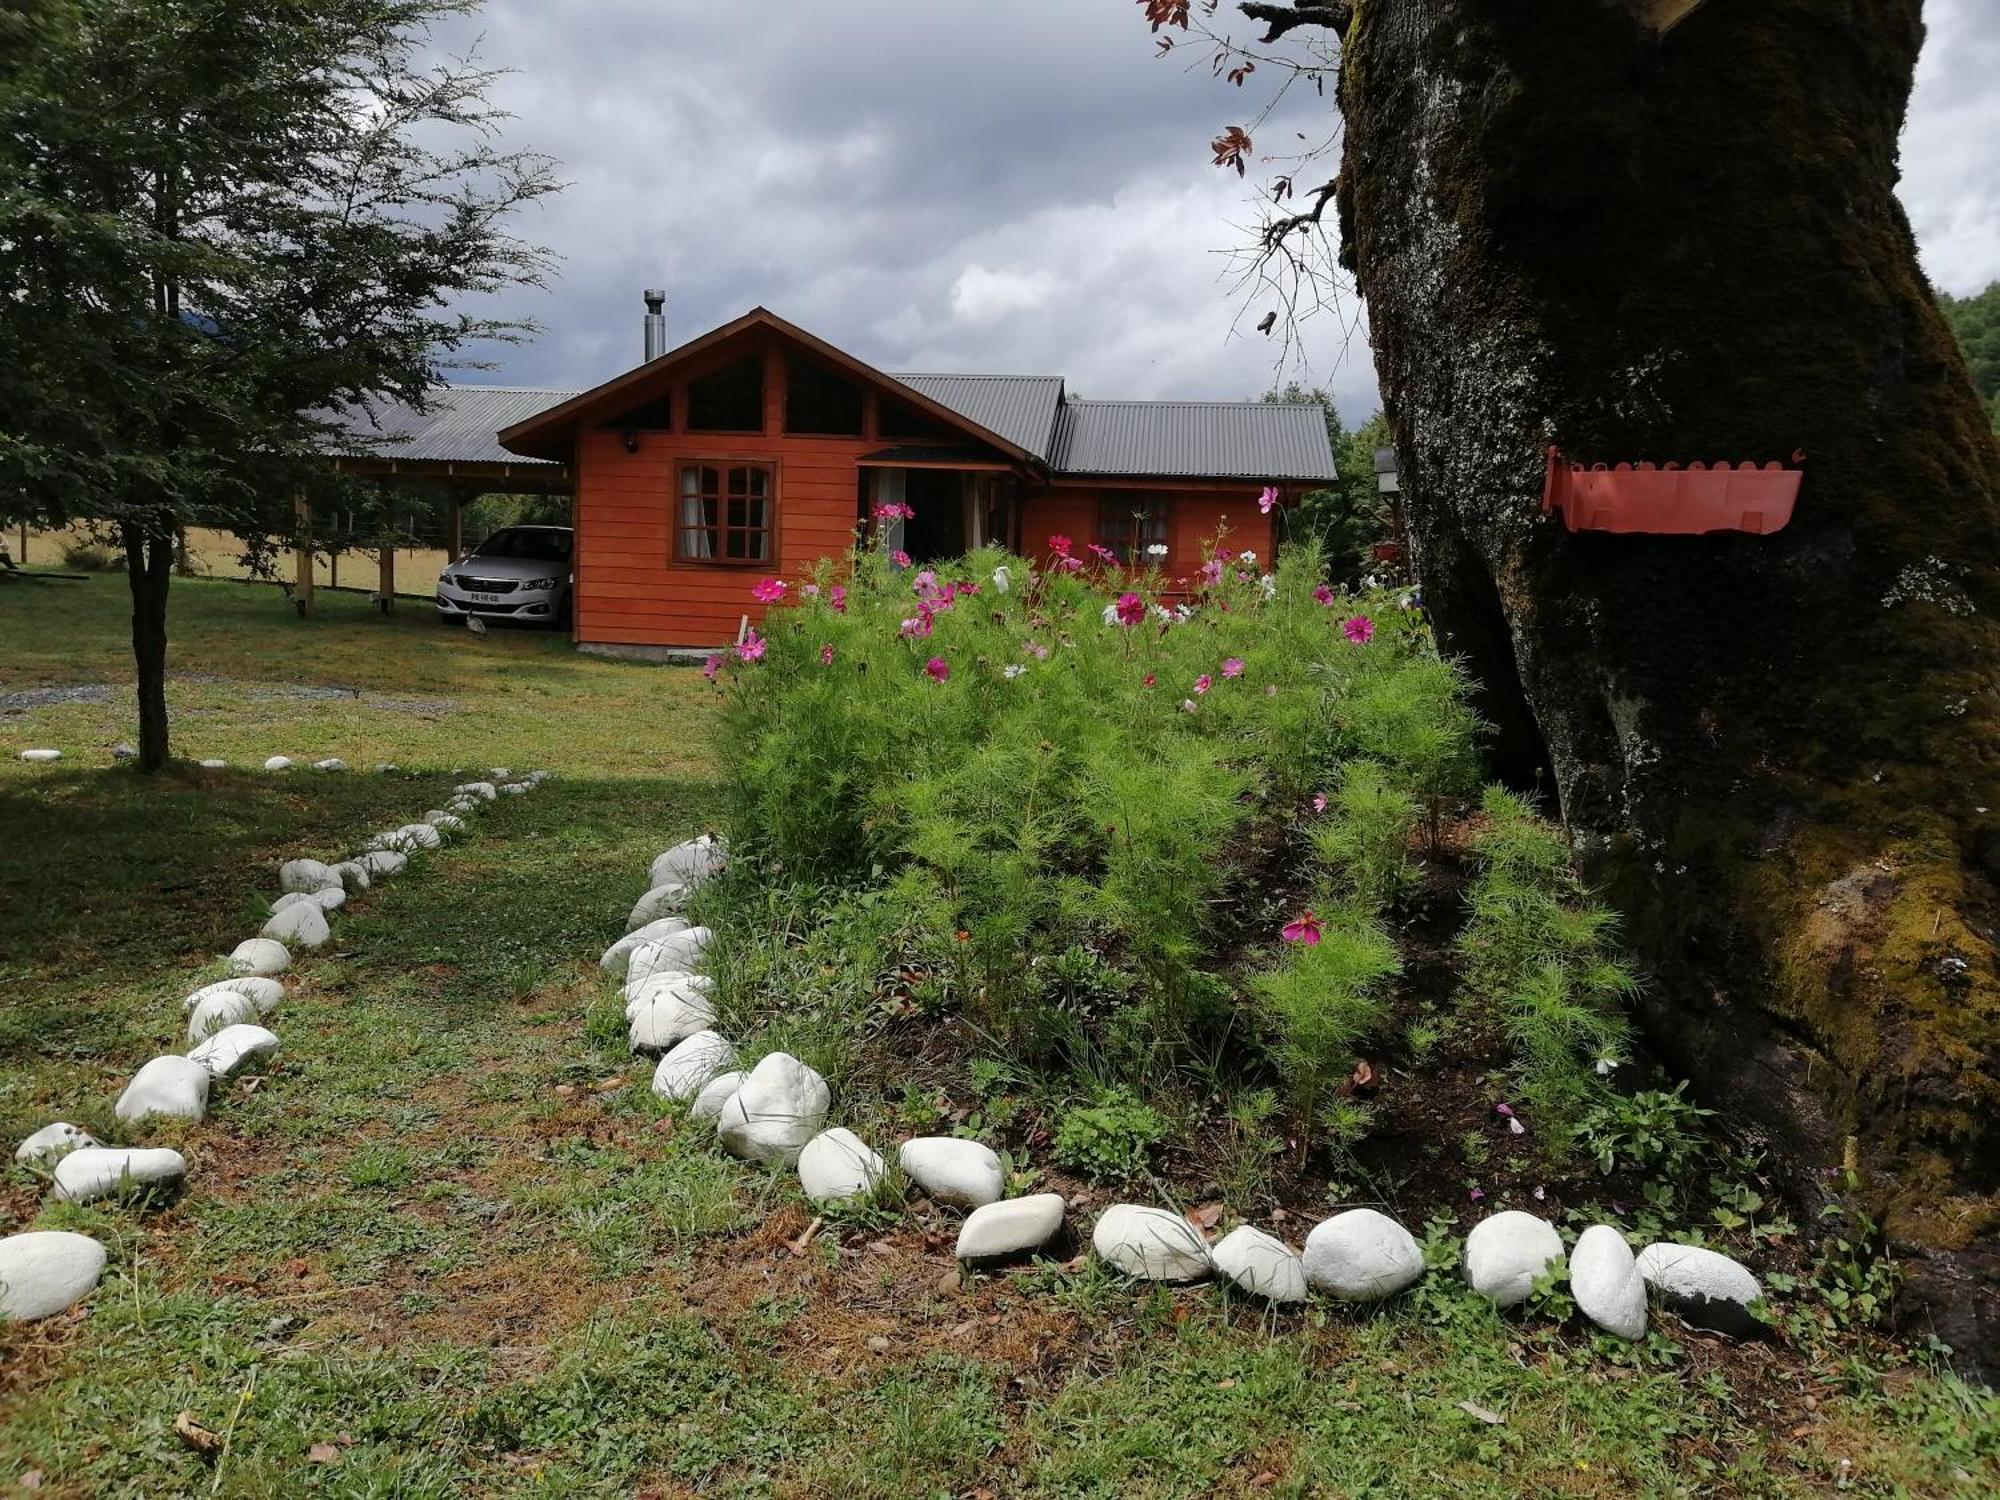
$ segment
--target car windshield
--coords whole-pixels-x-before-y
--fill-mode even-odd
[[[552,528],[508,528],[497,532],[478,545],[473,556],[559,562],[568,560],[572,547],[572,533],[568,530]]]

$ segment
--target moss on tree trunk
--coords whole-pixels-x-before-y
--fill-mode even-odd
[[[1385,400],[1399,439],[1417,569],[1444,640],[1482,673],[1516,773],[1544,767],[1588,867],[1609,886],[1654,974],[1644,1004],[1652,1035],[1710,1094],[1766,1128],[1809,1195],[1857,1177],[1862,1198],[1911,1257],[1905,1310],[1991,1372],[2000,1362],[2000,1016],[1993,937],[2000,858],[2000,579],[1996,519],[2000,451],[1924,279],[1894,190],[1899,133],[1921,35],[1920,0],[1777,0],[1706,7],[1662,40],[1600,0],[1365,0],[1349,31],[1340,94],[1347,129],[1339,205],[1347,253],[1366,297]],[[1676,538],[1571,534],[1537,515],[1545,442],[1587,461],[1809,458],[1796,519],[1782,534]]]

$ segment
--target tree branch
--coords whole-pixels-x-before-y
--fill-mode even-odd
[[[1291,31],[1302,26],[1321,26],[1343,34],[1353,19],[1354,5],[1337,0],[1326,3],[1310,3],[1306,0],[1297,0],[1291,5],[1264,3],[1242,3],[1237,7],[1248,18],[1266,23],[1269,28],[1259,43],[1265,45],[1275,43]]]

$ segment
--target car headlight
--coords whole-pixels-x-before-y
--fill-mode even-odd
[[[556,586],[556,580],[552,577],[543,577],[524,580],[522,587],[526,589],[537,590],[549,590]]]

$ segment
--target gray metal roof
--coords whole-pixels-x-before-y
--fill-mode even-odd
[[[1063,378],[1056,376],[933,374],[893,374],[894,379],[1047,462],[1049,458],[1057,411],[1063,399]]]
[[[1214,477],[1280,480],[1331,480],[1337,477],[1322,406],[1310,403],[1069,400],[1058,411],[1051,461],[1056,472],[1078,474]]]
[[[346,414],[348,430],[362,437],[382,439],[356,445],[354,456],[449,462],[482,462],[530,465],[545,463],[500,448],[496,432],[576,395],[575,390],[477,385],[440,385],[432,391],[428,410],[421,413],[402,403],[387,403],[370,412],[356,409]]]

